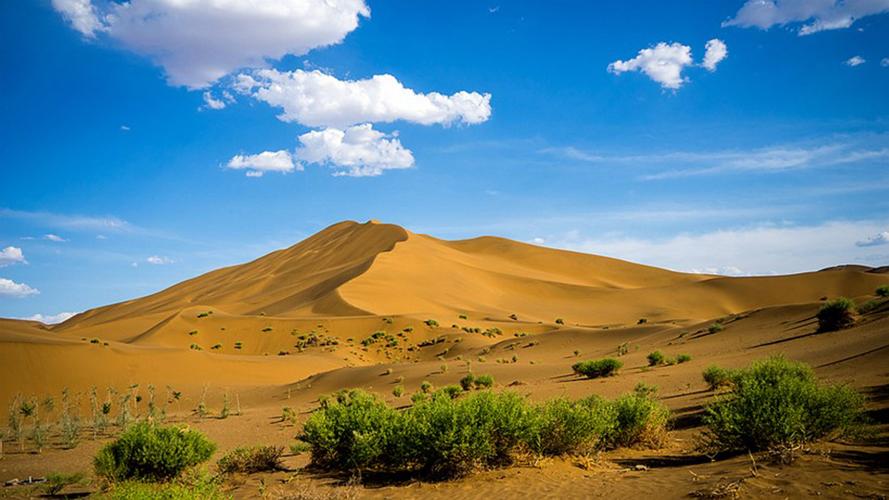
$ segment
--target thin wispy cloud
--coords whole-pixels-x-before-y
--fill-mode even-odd
[[[5,218],[21,220],[40,227],[65,229],[75,231],[85,231],[126,232],[134,232],[141,229],[124,220],[113,216],[90,216],[63,214],[41,211],[26,211],[0,208],[0,218]]]

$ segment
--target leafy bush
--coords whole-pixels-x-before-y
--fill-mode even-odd
[[[492,388],[494,383],[494,379],[491,375],[483,374],[485,375],[480,375],[475,378],[474,382],[477,389],[488,388]]]
[[[196,431],[173,426],[164,427],[142,421],[128,428],[119,438],[103,447],[94,458],[94,467],[97,476],[113,481],[132,479],[149,480],[167,480],[177,477],[186,469],[208,460],[215,450],[215,444]]]
[[[733,384],[733,372],[729,370],[718,367],[719,366],[712,365],[705,369],[702,374],[704,381],[708,383],[711,391],[724,387],[729,386]]]
[[[113,484],[108,492],[94,496],[100,500],[191,500],[195,499],[208,500],[220,500],[232,498],[222,492],[217,479],[204,474],[180,478],[170,482],[158,483],[135,481],[127,481]]]
[[[648,354],[647,358],[649,366],[656,366],[662,364],[664,361],[664,355],[659,351],[655,351]]]
[[[463,392],[461,387],[456,385],[448,385],[437,390],[432,396],[444,396],[448,397],[452,399],[456,398]]]
[[[600,360],[591,360],[579,362],[572,365],[572,369],[576,374],[585,376],[588,378],[594,378],[614,375],[616,371],[622,367],[623,363],[618,360],[611,358],[605,358]]]
[[[460,385],[464,391],[470,391],[473,387],[475,380],[474,374],[469,373],[460,379]]]
[[[610,447],[633,446],[656,447],[662,444],[666,436],[666,428],[669,417],[669,410],[661,404],[647,395],[632,393],[620,397],[610,403],[610,410],[613,414],[613,424],[602,437],[603,443]]]
[[[233,450],[222,457],[217,463],[217,467],[220,473],[226,474],[238,472],[249,473],[275,471],[281,469],[282,465],[280,459],[284,449],[279,446],[257,446],[253,447],[240,447]]]
[[[431,392],[433,387],[432,383],[424,380],[425,381],[421,382],[420,389],[422,392],[427,394]]]
[[[818,320],[819,325],[818,332],[824,332],[835,331],[852,326],[855,320],[853,312],[855,308],[853,301],[844,297],[840,297],[833,300],[828,301],[821,306],[816,316]]]
[[[428,319],[423,322],[430,328],[438,327],[439,326],[439,322],[438,324],[437,320],[432,319]]]
[[[559,455],[569,453],[583,453],[591,451],[597,447],[602,436],[611,430],[613,419],[606,402],[595,396],[577,401],[572,401],[565,399],[556,399],[540,404],[531,415],[528,436],[528,445],[531,450],[542,455]]]
[[[883,302],[878,300],[869,300],[856,307],[859,314],[866,314],[878,308]]]
[[[879,286],[875,291],[875,294],[880,297],[889,297],[889,284]]]
[[[52,496],[58,495],[68,486],[72,486],[82,484],[85,479],[85,475],[81,472],[77,472],[75,473],[51,473],[46,476],[46,481],[44,484],[44,489],[47,495]]]
[[[690,361],[692,358],[690,355],[686,354],[678,354],[676,358],[676,363],[680,364],[683,363]]]
[[[721,322],[715,322],[708,327],[708,331],[710,334],[714,334],[720,332],[724,330],[724,327]]]
[[[789,448],[802,443],[853,434],[859,430],[863,421],[864,398],[847,386],[820,384],[810,366],[776,357],[754,363],[750,368],[738,371],[733,378],[734,384],[732,391],[720,397],[707,408],[703,421],[708,426],[707,443],[716,450],[760,450],[780,447]]]
[[[399,384],[394,387],[392,391],[393,396],[398,397],[400,398],[404,393],[404,386]]]

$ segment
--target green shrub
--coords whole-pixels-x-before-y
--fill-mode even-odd
[[[420,389],[423,393],[427,394],[431,392],[433,387],[432,383],[424,380],[425,381],[421,382]]]
[[[603,443],[609,447],[656,447],[662,444],[666,436],[666,429],[670,411],[660,403],[648,396],[636,393],[632,393],[620,397],[609,403],[610,410],[613,414],[613,422],[602,437]]]
[[[751,367],[739,371],[734,375],[734,388],[707,407],[703,421],[708,427],[706,438],[709,445],[716,450],[761,450],[775,448],[787,448],[807,442],[853,434],[859,430],[864,418],[864,398],[852,389],[842,385],[827,385],[819,383],[808,365],[787,360],[781,357],[775,357],[754,363]]]
[[[163,426],[142,422],[130,427],[114,441],[104,446],[94,458],[94,467],[97,476],[113,481],[132,479],[147,480],[167,480],[177,477],[186,469],[208,460],[215,450],[215,444],[196,431],[174,426]]]
[[[430,328],[438,327],[439,326],[439,322],[438,324],[437,320],[432,319],[428,319],[423,322]]]
[[[828,301],[821,306],[816,316],[819,324],[818,332],[827,332],[839,330],[853,325],[855,320],[853,313],[855,309],[854,302],[846,297],[840,297],[833,300]]]
[[[859,314],[866,314],[878,308],[883,302],[878,300],[869,300],[856,307]]]
[[[599,444],[602,436],[609,432],[612,425],[613,419],[606,402],[595,396],[577,401],[572,401],[565,399],[556,399],[538,405],[531,414],[528,436],[528,445],[531,450],[541,455],[560,455],[568,453],[586,453],[595,449]]]
[[[474,387],[475,377],[470,373],[460,379],[460,385],[464,391],[469,391]]]
[[[572,365],[572,369],[576,374],[585,376],[588,378],[594,378],[614,375],[623,365],[621,361],[611,358],[605,358],[600,360],[591,360],[579,362]]]
[[[81,472],[74,473],[51,473],[46,476],[46,481],[44,484],[44,490],[48,496],[57,496],[68,486],[72,486],[82,484],[85,479],[85,475]]]
[[[433,397],[438,396],[443,396],[448,397],[452,399],[457,398],[463,391],[461,387],[456,385],[448,385],[437,390],[433,395]]]
[[[690,355],[686,354],[678,354],[676,358],[676,363],[680,364],[683,363],[690,361],[692,358]]]
[[[494,378],[490,375],[484,374],[485,375],[480,375],[475,378],[474,382],[477,389],[485,388],[489,388],[493,387],[494,382]]]
[[[298,441],[292,444],[291,444],[289,448],[292,455],[300,455],[311,450],[311,446],[309,444],[302,441]]]
[[[217,463],[217,467],[220,473],[227,474],[238,472],[245,473],[267,472],[281,469],[282,465],[280,459],[283,452],[284,448],[279,446],[256,446],[254,447],[240,447],[233,450],[222,457]]]
[[[208,500],[218,500],[231,499],[230,495],[223,493],[217,479],[204,475],[195,475],[191,477],[183,477],[170,482],[159,483],[135,481],[127,481],[113,484],[107,492],[94,495],[98,500],[191,500],[195,499]]]
[[[664,361],[664,355],[659,351],[655,351],[648,354],[647,358],[649,366],[656,366],[662,364]]]
[[[720,332],[724,330],[724,327],[721,322],[715,322],[708,327],[708,331],[710,334],[714,334]]]
[[[875,295],[879,296],[880,297],[889,297],[889,284],[885,284],[878,287],[875,291]]]
[[[393,396],[400,398],[404,393],[404,386],[399,384],[394,387],[392,391]]]
[[[712,364],[704,370],[702,374],[704,381],[708,383],[710,390],[715,390],[724,387],[731,386],[733,383],[733,372],[729,370],[721,368]]]

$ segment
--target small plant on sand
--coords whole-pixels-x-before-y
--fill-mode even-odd
[[[645,318],[640,318],[637,322],[638,325],[645,324],[647,323],[647,319]]]
[[[491,375],[484,374],[476,376],[474,381],[476,389],[485,389],[493,387],[494,379]]]
[[[455,399],[463,392],[461,387],[456,385],[449,385],[439,389],[433,393],[433,397],[447,397],[451,399]]]
[[[94,458],[95,475],[110,481],[133,479],[152,481],[163,481],[175,478],[188,468],[195,466],[209,459],[215,450],[216,446],[199,432],[174,426],[165,427],[146,422],[140,422],[127,429],[119,438],[103,447]]]
[[[617,354],[618,356],[622,356],[628,354],[629,350],[628,342],[623,342],[625,343],[620,344],[617,349]]]
[[[84,483],[86,478],[82,472],[78,472],[74,473],[51,473],[46,476],[46,481],[44,484],[44,490],[47,495],[52,497],[60,495],[66,487],[79,485]]]
[[[238,341],[234,343],[234,348],[238,350],[241,350],[243,347],[243,342],[239,341]]]
[[[297,441],[290,445],[289,449],[291,454],[297,456],[307,452],[311,450],[311,446],[307,443],[302,441]]]
[[[594,378],[614,375],[623,365],[621,361],[611,358],[606,358],[598,360],[589,360],[576,363],[572,366],[572,370],[577,374],[590,378]]]
[[[715,322],[708,327],[708,331],[710,334],[714,334],[720,332],[724,329],[724,327],[721,322]]]
[[[560,325],[564,325],[565,323],[563,318],[556,318],[555,321],[556,324]]]
[[[438,327],[439,326],[439,322],[438,324],[437,320],[432,319],[428,319],[423,322],[430,328]]]
[[[473,374],[469,373],[460,379],[459,383],[464,391],[469,391],[474,387],[475,378]]]
[[[392,393],[394,397],[399,398],[404,394],[404,387],[401,385],[397,385],[393,388]]]
[[[878,287],[875,291],[876,296],[885,298],[889,297],[889,284],[885,284],[887,285],[882,285]]]
[[[446,364],[442,364],[440,367],[440,371],[442,374],[447,373],[448,369],[448,365]]]
[[[233,450],[223,456],[217,463],[217,467],[220,473],[225,474],[229,474],[238,472],[245,473],[270,472],[280,470],[282,466],[280,458],[285,448],[278,446],[256,446],[254,447],[240,447]]]
[[[230,403],[230,399],[227,391],[223,396],[223,404],[219,417],[221,419],[225,419],[229,417],[231,413]]]
[[[676,358],[676,362],[677,364],[681,364],[686,362],[691,361],[692,357],[690,355],[686,354],[678,354]]]
[[[664,355],[659,351],[655,351],[648,354],[647,358],[649,366],[656,366],[664,363]]]
[[[421,384],[420,386],[420,390],[425,394],[426,394],[430,393],[433,387],[432,383],[424,380]]]
[[[469,317],[465,314],[460,314],[459,317],[459,319],[467,320],[468,318]]]
[[[79,417],[76,413],[77,404],[72,402],[69,390],[67,388],[62,391],[62,396],[61,415],[59,424],[61,431],[61,435],[64,446],[68,449],[75,448],[79,441],[80,430],[81,426]]]
[[[855,320],[854,314],[855,306],[853,301],[844,297],[840,297],[833,300],[828,301],[821,306],[816,316],[819,324],[818,332],[827,332],[834,331],[850,327],[854,324]]]
[[[641,396],[652,397],[656,396],[658,390],[658,386],[648,384],[640,381],[636,385],[633,392],[636,394]]]
[[[710,390],[716,390],[724,387],[728,387],[732,385],[734,375],[732,371],[718,367],[719,366],[712,365],[705,369],[702,374],[704,380],[709,386]]]
[[[824,439],[852,436],[860,433],[864,419],[864,398],[848,386],[820,384],[810,366],[778,357],[773,357],[753,364],[748,368],[736,371],[733,388],[707,407],[703,422],[708,428],[704,442],[715,451],[771,450],[788,451],[802,444]]]
[[[610,406],[615,416],[614,427],[608,430],[603,437],[603,442],[610,447],[633,446],[656,447],[662,445],[666,437],[666,428],[669,417],[669,410],[646,394],[632,393],[620,397],[612,402]]]
[[[10,403],[8,413],[8,421],[7,421],[10,432],[10,436],[15,440],[19,441],[20,449],[23,452],[25,443],[23,417],[20,411],[22,400],[21,395],[17,395]]]

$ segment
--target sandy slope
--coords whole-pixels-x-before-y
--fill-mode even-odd
[[[500,389],[515,390],[539,400],[556,396],[619,395],[641,381],[659,386],[663,401],[675,411],[676,423],[670,447],[656,452],[618,451],[589,472],[562,460],[538,468],[495,471],[462,481],[437,485],[418,483],[376,485],[362,493],[371,496],[470,498],[495,494],[571,497],[647,492],[666,498],[681,497],[699,486],[750,473],[744,458],[710,463],[693,450],[701,408],[712,396],[701,382],[700,370],[713,363],[734,368],[777,352],[812,364],[822,377],[847,382],[871,395],[875,420],[885,425],[889,399],[889,302],[862,317],[855,329],[818,335],[814,316],[823,298],[844,295],[867,301],[877,286],[889,282],[888,275],[852,265],[789,276],[735,278],[679,273],[603,257],[549,249],[491,237],[448,242],[385,224],[342,222],[301,242],[248,263],[214,271],[142,298],[90,310],[52,328],[33,322],[0,320],[0,404],[4,408],[16,394],[46,396],[70,387],[85,407],[89,388],[124,390],[134,384],[159,387],[159,405],[208,433],[225,450],[238,445],[265,443],[286,445],[298,430],[276,419],[286,405],[305,413],[316,407],[319,395],[345,387],[363,387],[381,394],[396,405],[408,402],[390,395],[399,382],[411,393],[426,379],[437,386],[454,383],[468,371],[493,374]],[[885,481],[889,447],[884,437],[873,446],[837,448],[832,462],[811,458],[803,467],[745,480],[752,493],[766,494],[778,488],[786,497],[802,494],[847,495],[819,483],[853,481],[852,494],[889,490]],[[13,452],[0,461],[0,479],[57,470],[86,470],[99,442],[88,441],[73,451],[55,448],[40,455]],[[622,344],[627,350],[621,375],[603,380],[581,380],[571,376],[570,365],[578,359],[614,356]],[[218,412],[224,396],[237,397],[245,412],[239,418],[200,420],[188,415],[204,391],[211,411]],[[691,363],[648,370],[645,355],[656,348],[668,355],[691,354]],[[324,491],[343,492],[331,478],[307,476],[302,485]],[[238,497],[253,497],[259,491],[254,477],[234,491]],[[711,335],[706,327],[720,317],[726,329]],[[624,470],[635,464],[649,464],[653,469],[643,474]],[[184,392],[183,401],[167,403],[170,389]],[[382,341],[366,341],[375,330],[385,332]],[[287,477],[282,474],[265,477],[270,485]],[[304,466],[304,457],[293,457],[287,464]],[[692,482],[690,470],[705,479]]]

